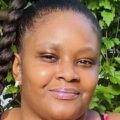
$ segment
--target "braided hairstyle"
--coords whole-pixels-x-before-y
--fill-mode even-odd
[[[12,58],[13,54],[11,50],[11,46],[13,45],[16,40],[17,34],[16,36],[17,22],[20,18],[23,12],[23,8],[26,6],[27,2],[27,0],[15,0],[12,4],[12,6],[9,12],[9,18],[7,22],[4,26],[3,31],[3,35],[0,39],[0,94],[4,86],[5,80],[6,75],[7,77],[7,73],[10,68],[10,62]]]
[[[39,19],[50,13],[55,12],[58,10],[62,11],[65,10],[71,10],[78,13],[85,15],[91,22],[94,27],[95,30],[97,35],[98,35],[98,38],[100,38],[100,28],[96,19],[92,13],[83,5],[81,4],[79,0],[35,0],[31,1],[27,0],[14,0],[12,4],[12,6],[9,12],[9,18],[8,23],[4,26],[3,33],[4,33],[0,40],[0,89],[2,90],[6,75],[10,68],[12,57],[13,59],[13,54],[11,50],[11,47],[14,43],[17,47],[19,52],[22,45],[22,38],[24,35],[27,27],[28,29],[33,26],[34,20],[35,18],[39,18]],[[27,4],[31,2],[33,4]]]

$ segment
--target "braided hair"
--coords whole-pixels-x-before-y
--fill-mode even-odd
[[[13,54],[11,50],[11,46],[13,45],[16,40],[17,34],[16,36],[17,22],[20,18],[23,12],[23,9],[26,5],[28,1],[26,0],[15,0],[14,2],[13,0],[12,6],[9,12],[9,17],[8,21],[4,26],[3,31],[3,35],[0,39],[0,94],[4,86],[5,80],[6,75],[7,77],[7,73],[10,68],[10,65]]]
[[[65,10],[71,10],[84,15],[90,20],[93,25],[98,36],[99,39],[100,37],[100,28],[96,19],[92,13],[83,5],[81,4],[79,0],[32,0],[34,1],[26,0],[14,0],[12,4],[12,6],[9,12],[9,18],[8,23],[4,26],[3,31],[3,35],[0,39],[0,91],[3,89],[5,80],[6,77],[11,65],[11,61],[13,57],[13,52],[11,51],[11,47],[14,43],[17,47],[19,52],[21,48],[22,38],[24,36],[26,29],[26,28],[30,28],[33,25],[35,17],[36,18],[41,18],[47,14],[54,12],[58,10],[62,11]],[[33,4],[27,4],[31,2]]]

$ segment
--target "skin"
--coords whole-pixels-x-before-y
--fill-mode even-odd
[[[109,120],[120,120],[120,113],[109,113]]]
[[[11,110],[11,114],[16,113],[15,119],[20,120],[81,120],[100,120],[99,114],[93,111],[88,111],[88,106],[98,81],[98,70],[99,48],[99,41],[97,35],[94,30],[92,24],[89,19],[80,13],[76,13],[72,11],[58,11],[48,15],[43,19],[47,20],[42,25],[39,18],[36,19],[36,21],[30,29],[27,29],[26,33],[24,34],[22,46],[20,53],[15,55],[15,59],[13,65],[13,74],[15,79],[21,81],[21,108]],[[58,88],[72,88],[76,89],[79,93],[74,99],[60,99],[55,96],[49,91],[52,89],[56,89]],[[8,120],[11,118],[13,117],[8,117]]]

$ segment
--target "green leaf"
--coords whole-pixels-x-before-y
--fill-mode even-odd
[[[120,105],[119,107],[115,108],[114,112],[120,112]]]
[[[111,39],[113,40],[116,45],[120,45],[120,39],[116,38]]]
[[[92,10],[99,9],[99,1],[97,0],[93,0],[95,1],[92,0],[90,2],[89,0],[88,7],[88,8]]]
[[[7,82],[11,82],[13,79],[12,73],[10,72],[9,71],[6,78]]]
[[[0,3],[0,9],[3,10],[7,9],[9,6],[8,7],[9,3],[8,5],[4,0],[1,0]]]
[[[98,102],[99,100],[97,96],[94,96],[92,99],[92,101],[89,106],[91,109],[92,109],[98,106]]]
[[[106,9],[112,10],[111,9],[112,7],[109,0],[101,0],[101,2],[99,4],[100,6],[105,8]]]
[[[104,54],[102,55],[107,54],[104,52],[107,52],[105,48],[101,48],[101,54]]]
[[[14,53],[18,53],[16,52],[18,51],[16,46],[14,45],[12,45],[11,48]]]
[[[109,85],[107,91],[108,89],[109,93],[111,93],[113,95],[119,95],[120,93],[120,89],[119,85]]]
[[[115,69],[113,63],[112,66],[109,62],[105,62],[104,64],[103,62],[102,69],[102,70],[104,74],[104,78],[109,79],[111,77],[109,76],[114,76],[115,72]],[[106,76],[105,77],[105,75],[106,75]]]
[[[102,29],[104,29],[106,26],[105,21],[101,20],[99,20],[99,24]]]
[[[105,38],[103,42],[107,49],[108,50],[109,50],[115,46],[115,44],[113,40],[106,38]]]
[[[120,86],[120,71],[113,71],[114,74],[111,74],[110,79],[111,82],[115,84],[119,84]]]
[[[106,107],[104,105],[100,105],[99,108],[100,113],[104,113],[106,111]]]
[[[108,26],[110,26],[111,22],[114,20],[115,14],[115,10],[114,9],[111,11],[107,11],[103,10],[101,13],[101,15],[103,18],[103,19],[107,25]]]
[[[119,63],[120,65],[120,57],[115,57],[115,59],[114,57],[115,61]]]
[[[14,86],[9,86],[6,91],[5,94],[13,94],[17,93],[18,89]]]

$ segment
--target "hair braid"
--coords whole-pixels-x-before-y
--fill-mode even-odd
[[[26,5],[27,5],[28,1],[29,0],[14,0],[12,3],[11,10],[10,8],[9,14],[9,18],[6,24],[4,25],[3,30],[3,35],[0,39],[0,92],[1,94],[3,87],[4,89],[5,79],[6,75],[7,77],[7,72],[8,72],[10,68],[10,64],[13,56],[13,51],[12,53],[11,47],[15,42],[17,40],[16,37],[17,24],[22,15],[23,12]]]

